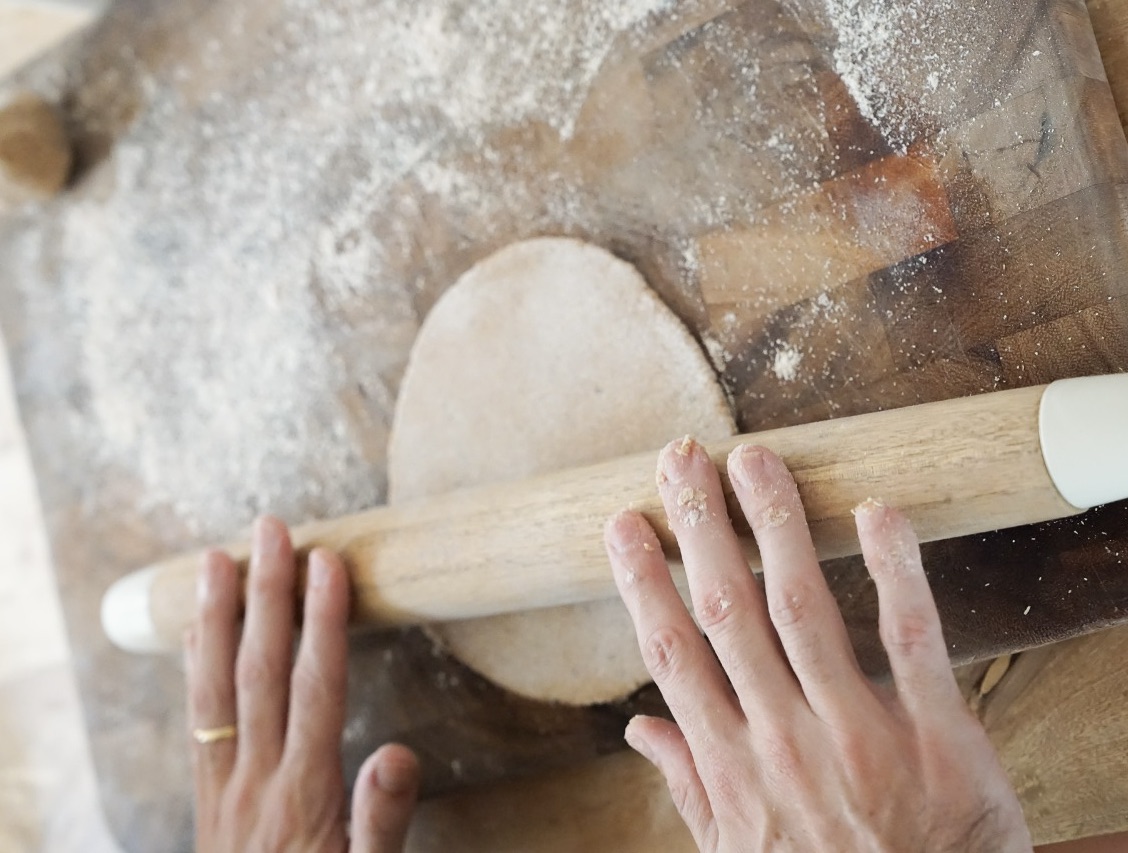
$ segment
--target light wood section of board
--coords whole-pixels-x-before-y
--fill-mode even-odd
[[[0,78],[5,76],[91,22],[103,5],[99,2],[89,2],[57,0],[53,2],[36,2],[32,0],[0,0]]]
[[[117,850],[103,820],[65,633],[47,548],[47,541],[29,461],[17,420],[4,348],[0,345],[0,817],[0,851],[88,851],[106,853]]]

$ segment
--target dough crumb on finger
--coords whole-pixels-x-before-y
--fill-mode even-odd
[[[689,527],[695,527],[706,519],[707,511],[707,494],[702,490],[687,486],[681,490],[677,497],[677,505],[682,508],[681,521]]]
[[[869,497],[850,511],[856,517],[861,513],[867,513],[872,512],[886,508],[886,504],[880,499]]]
[[[790,519],[791,515],[790,511],[784,507],[776,505],[770,505],[762,512],[762,523],[764,528],[771,529],[775,529],[780,527]]]

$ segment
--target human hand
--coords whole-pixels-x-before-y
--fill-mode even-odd
[[[383,853],[402,850],[419,785],[419,766],[413,752],[399,745],[382,746],[362,766],[354,788],[351,822],[346,829],[346,797],[340,753],[347,679],[348,578],[337,554],[320,548],[311,553],[302,634],[295,663],[293,649],[296,572],[293,550],[286,526],[274,518],[261,518],[255,525],[242,641],[239,634],[239,576],[234,562],[223,552],[209,552],[200,573],[197,619],[185,638],[189,722],[197,742],[192,745],[195,778],[197,850],[204,851],[290,850]],[[235,737],[223,731],[235,722]]]
[[[982,727],[971,714],[956,687],[914,531],[902,513],[869,500],[854,512],[863,554],[880,599],[880,633],[889,658],[894,683],[889,688],[870,682],[859,669],[840,613],[820,570],[795,482],[780,459],[764,448],[740,446],[729,457],[728,470],[738,501],[754,532],[764,567],[763,588],[749,570],[728,517],[718,473],[704,449],[689,439],[669,444],[659,456],[659,491],[682,555],[697,618],[709,642],[702,637],[676,591],[655,534],[639,513],[623,512],[609,521],[604,535],[619,591],[631,614],[644,658],[677,723],[638,715],[626,728],[626,741],[659,768],[690,831],[701,850],[1031,851],[1031,842],[1017,798]]]

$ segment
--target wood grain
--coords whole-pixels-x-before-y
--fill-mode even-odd
[[[77,148],[78,182],[60,202],[6,223],[0,236],[0,321],[10,351],[49,527],[92,743],[110,821],[128,849],[157,849],[190,823],[180,672],[169,662],[132,659],[111,650],[98,625],[98,602],[104,587],[128,569],[204,543],[173,505],[154,504],[129,468],[111,465],[83,445],[101,403],[81,381],[85,365],[73,314],[75,265],[66,236],[70,219],[129,189],[119,165],[146,161],[144,181],[188,188],[181,213],[196,230],[218,215],[197,181],[218,158],[235,156],[253,168],[294,128],[344,127],[350,141],[328,152],[326,134],[310,132],[300,163],[327,164],[293,209],[273,209],[259,191],[240,198],[240,213],[282,248],[315,243],[321,224],[301,217],[313,209],[336,223],[381,156],[361,150],[375,127],[395,126],[421,159],[370,197],[342,241],[367,247],[381,260],[381,280],[320,317],[355,431],[345,436],[372,483],[382,483],[385,428],[414,324],[462,271],[506,242],[547,233],[597,241],[633,264],[709,348],[746,433],[1026,385],[1082,373],[1128,371],[1124,176],[1127,157],[1082,1],[1009,4],[1003,26],[964,34],[975,50],[960,67],[947,128],[919,121],[912,153],[935,205],[929,208],[955,228],[948,242],[830,286],[776,296],[765,290],[711,304],[703,292],[699,243],[729,228],[753,239],[785,198],[819,198],[825,181],[853,194],[865,169],[891,175],[900,156],[867,121],[833,66],[834,37],[823,22],[768,0],[700,5],[676,20],[660,15],[613,44],[590,78],[570,136],[542,123],[493,124],[462,135],[429,114],[373,103],[363,85],[348,86],[349,110],[327,113],[325,94],[351,69],[345,59],[359,50],[366,75],[395,77],[385,45],[394,15],[359,38],[307,39],[343,0],[308,7],[262,0],[236,4],[120,0],[95,31],[24,78],[57,92]],[[344,755],[351,771],[378,742],[397,737],[422,750],[429,793],[555,766],[620,748],[623,721],[639,708],[662,711],[652,690],[623,705],[571,711],[512,701],[408,631],[357,639]],[[1128,550],[1124,505],[1097,510],[1080,520],[933,543],[924,556],[955,660],[980,659],[1123,622],[1128,611],[1128,575],[1117,562]],[[875,632],[876,602],[860,561],[848,557],[823,566],[867,672],[885,667]],[[166,265],[151,287],[170,296],[188,272],[211,274],[198,256],[173,261],[139,229],[99,256],[130,282],[138,254]],[[309,488],[270,507],[294,523],[324,516],[327,496],[341,497],[342,484],[324,479],[317,460],[327,447],[299,447],[286,461],[309,474]],[[442,196],[424,176],[465,174],[483,189],[476,204]],[[234,538],[257,510],[218,490],[207,502],[224,510]],[[153,195],[137,197],[139,220],[164,222],[169,212]],[[857,235],[857,255],[884,258],[871,244],[889,236],[872,229]],[[784,346],[801,356],[793,379],[772,369]],[[743,75],[750,53],[764,71],[754,100]],[[829,227],[816,206],[795,228],[815,235]],[[183,157],[145,160],[172,139],[184,142]],[[245,139],[233,127],[252,107],[260,125]],[[231,287],[261,287],[262,280],[233,273]],[[321,282],[310,272],[310,303],[321,305]],[[976,4],[955,21],[967,27],[987,4]],[[212,239],[228,251],[237,235],[219,230]],[[296,70],[286,59],[300,53],[313,62]],[[562,79],[590,66],[563,62]],[[894,243],[912,252],[921,234]]]
[[[381,627],[479,617],[614,597],[617,592],[607,567],[602,537],[603,522],[625,506],[641,512],[657,532],[668,557],[678,558],[678,549],[653,486],[653,452],[528,480],[474,489],[303,526],[293,531],[295,547],[305,554],[319,545],[341,553],[352,576],[355,621]],[[726,473],[726,457],[741,444],[764,445],[782,456],[797,480],[820,560],[828,560],[858,553],[852,509],[869,498],[878,498],[907,512],[922,543],[1073,516],[1080,511],[1060,498],[1043,462],[1038,433],[1038,410],[1045,386],[1035,386],[740,436],[712,443],[707,448],[721,473],[730,515],[743,535],[754,569],[760,564]],[[193,586],[203,556],[193,553],[157,564],[150,592],[150,615],[159,640],[173,652],[194,616]],[[249,545],[240,541],[226,546],[246,576]]]
[[[978,711],[1021,800],[1035,842],[1045,843],[1127,830],[1125,758],[1128,753],[1128,693],[1122,664],[1128,652],[1128,630],[1119,628],[1063,644],[1019,654],[999,684],[989,694]]]

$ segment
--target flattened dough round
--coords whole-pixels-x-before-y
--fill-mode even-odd
[[[708,440],[735,433],[731,412],[712,368],[694,339],[633,267],[600,248],[570,239],[542,238],[512,244],[477,264],[443,295],[425,320],[411,354],[397,403],[389,451],[389,500],[394,504],[475,485],[519,479],[653,449],[686,432]],[[611,701],[627,695],[649,680],[624,606],[616,599],[438,625],[434,629],[442,643],[473,669],[514,692],[539,699],[577,704]]]

